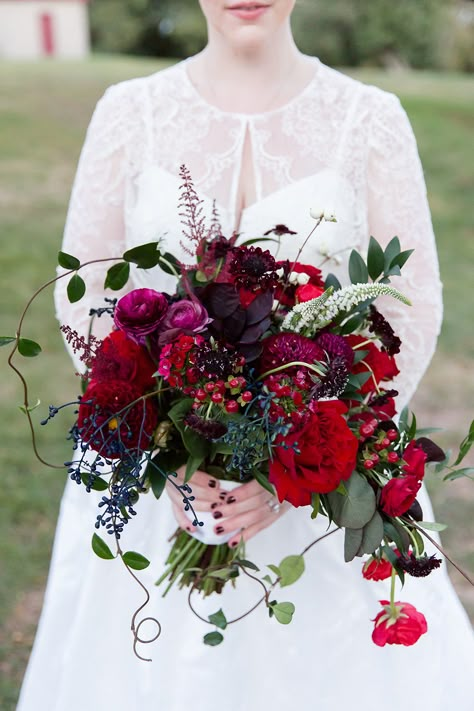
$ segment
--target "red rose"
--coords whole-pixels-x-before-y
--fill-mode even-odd
[[[352,369],[352,373],[356,374],[369,372],[370,376],[360,389],[361,394],[366,394],[375,390],[377,385],[382,381],[387,380],[392,380],[399,372],[394,358],[385,352],[378,349],[374,343],[370,342],[362,347],[363,350],[368,352],[364,359],[355,365]],[[361,336],[349,335],[347,339],[349,343],[353,348],[367,339]]]
[[[384,513],[390,516],[395,517],[403,515],[412,505],[422,484],[413,476],[401,476],[392,479],[382,488],[380,502],[380,507]]]
[[[296,303],[300,303],[305,302],[311,300],[320,296],[325,292],[324,288],[308,283],[309,284],[298,286],[296,289],[295,295]]]
[[[313,266],[303,264],[298,262],[294,263],[281,261],[276,263],[277,268],[291,268],[291,272],[304,274],[309,277],[309,281],[303,287],[305,288],[310,286],[319,288],[319,293],[315,295],[318,296],[324,291],[324,282],[321,270]],[[279,284],[276,289],[275,294],[275,299],[281,304],[285,306],[292,307],[296,304],[297,300],[296,294],[302,287],[301,285],[287,284],[285,289]],[[299,302],[315,298],[315,296],[310,296],[306,298],[299,298]]]
[[[121,457],[125,450],[139,449],[144,450],[151,448],[153,434],[158,422],[158,412],[155,403],[149,398],[140,400],[129,408],[130,404],[142,396],[142,392],[134,385],[124,381],[104,382],[91,381],[81,399],[77,424],[81,438],[90,448],[111,459]]]
[[[425,464],[427,460],[427,455],[419,445],[413,439],[405,449],[403,453],[403,459],[405,464],[402,468],[407,475],[412,475],[419,481],[423,480],[425,471]]]
[[[125,381],[134,385],[143,392],[152,388],[154,384],[153,375],[157,367],[149,355],[146,348],[129,339],[123,331],[118,330],[113,332],[103,340],[92,364],[91,380],[103,382]]]
[[[423,614],[417,611],[415,607],[408,603],[404,602],[395,602],[393,610],[388,600],[381,600],[380,602],[384,609],[375,617],[375,626],[372,635],[372,639],[375,644],[379,646],[385,646],[385,644],[400,644],[406,646],[410,646],[416,643],[422,634],[427,633],[427,624],[426,619]]]
[[[300,430],[296,430],[279,440],[286,445],[274,448],[274,457],[270,463],[269,480],[275,487],[280,501],[287,500],[295,506],[302,506],[311,504],[312,493],[327,493],[336,489],[342,480],[347,480],[351,475],[355,467],[358,447],[358,440],[348,427],[343,415],[348,409],[339,401],[315,402],[309,416]]]
[[[378,559],[373,556],[371,556],[363,566],[362,571],[363,577],[368,580],[379,581],[384,580],[390,577],[393,569],[392,564],[385,558]]]

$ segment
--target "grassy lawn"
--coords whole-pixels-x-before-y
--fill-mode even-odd
[[[1,336],[13,333],[21,306],[34,288],[51,276],[60,242],[70,188],[82,140],[93,106],[107,85],[129,77],[150,74],[165,65],[157,60],[101,57],[85,63],[0,64],[1,103],[0,108],[0,271]],[[440,254],[446,306],[445,321],[438,351],[414,404],[423,426],[431,425],[448,427],[439,440],[449,447],[461,439],[468,421],[473,417],[474,385],[471,362],[474,355],[472,274],[474,255],[472,196],[474,185],[474,147],[471,136],[474,119],[474,78],[426,73],[388,75],[366,70],[354,72],[354,76],[396,92],[410,115],[418,140],[425,169]],[[21,400],[20,386],[5,366],[5,353],[1,351],[0,414],[3,429],[0,462],[4,495],[0,520],[0,557],[3,565],[0,581],[0,709],[13,711],[39,613],[59,502],[65,479],[61,472],[45,468],[35,461],[30,450],[24,417],[16,407]],[[25,369],[32,386],[33,400],[40,398],[45,408],[51,399],[65,401],[76,396],[78,389],[52,313],[51,296],[49,292],[39,300],[27,325],[27,335],[42,342],[46,357],[28,360]],[[466,569],[474,570],[474,484],[466,480],[445,484],[434,478],[430,486],[438,518],[449,526],[443,538],[446,547]],[[68,445],[63,440],[61,422],[41,430],[40,446],[50,461],[59,464],[68,456]],[[474,595],[460,575],[452,577],[469,611],[474,616]],[[35,415],[37,422],[44,416],[42,407]]]

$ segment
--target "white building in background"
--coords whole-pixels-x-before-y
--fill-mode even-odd
[[[0,0],[0,59],[34,60],[48,57],[57,58],[78,59],[87,56],[89,52],[88,0]]]

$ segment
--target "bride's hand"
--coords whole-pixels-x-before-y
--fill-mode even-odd
[[[241,539],[247,541],[253,536],[273,523],[290,507],[288,503],[278,504],[277,498],[272,496],[255,481],[248,482],[230,491],[221,490],[217,479],[206,473],[198,470],[193,475],[191,482],[192,494],[195,498],[192,504],[195,511],[211,511],[217,523],[214,528],[215,534],[224,535],[229,532],[238,530],[237,534],[227,542],[230,547],[236,547]],[[189,532],[194,530],[191,523],[184,513],[183,506],[183,495],[169,482],[166,486],[173,505],[174,514],[180,527]],[[177,470],[176,484],[182,484],[184,480],[184,466]]]

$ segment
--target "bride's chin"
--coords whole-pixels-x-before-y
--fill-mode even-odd
[[[258,53],[269,42],[271,38],[268,32],[264,28],[256,26],[241,27],[237,32],[233,32],[231,37],[227,37],[228,45],[237,53],[243,55],[250,55]]]

